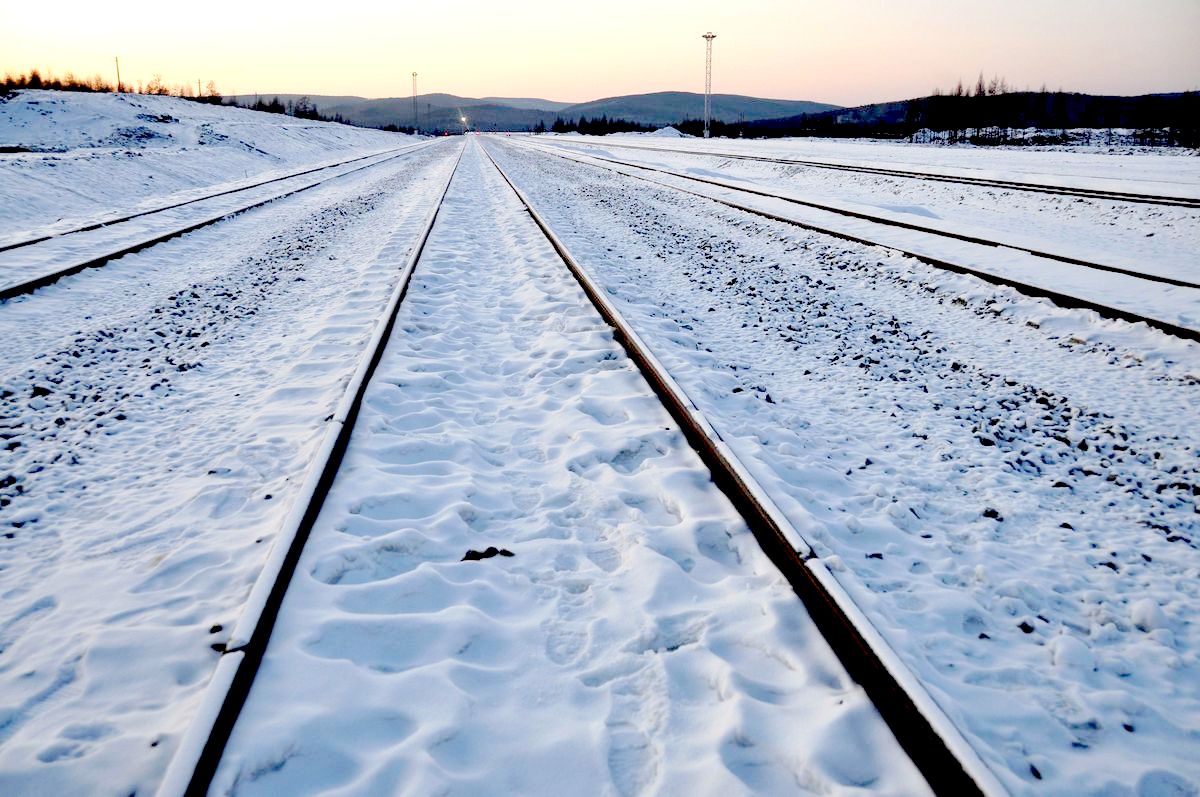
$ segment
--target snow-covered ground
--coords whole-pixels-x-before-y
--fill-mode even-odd
[[[430,143],[409,143],[397,152],[391,151],[324,168],[315,173],[303,173],[230,193],[201,199],[189,203],[98,227],[55,236],[0,252],[0,290],[22,285],[106,257],[115,252],[223,219],[229,215],[296,192],[309,190],[327,180],[354,174],[395,158],[408,156]]]
[[[216,794],[919,794],[927,789],[859,688],[853,686],[782,577],[776,571],[534,224],[472,138],[412,282],[339,474],[298,568],[267,654],[213,787]],[[491,548],[503,555],[463,562],[466,553]]]
[[[36,151],[0,154],[0,244],[366,154],[364,169],[0,304],[0,786],[0,794],[150,794],[190,724],[226,641],[415,240],[465,144],[466,152],[363,410],[349,454],[302,561],[262,669],[216,781],[218,793],[272,793],[923,793],[924,784],[840,665],[479,148],[492,150],[1005,784],[1017,794],[1196,795],[1200,778],[1200,346],[927,267],[895,252],[809,232],[493,137],[431,142],[393,159],[416,139],[156,97],[23,92],[0,103],[0,145]],[[636,157],[681,170],[1111,257],[1195,278],[1200,222],[1197,213],[640,150]],[[732,142],[637,136],[607,142],[566,135],[547,147],[637,145],[707,148],[1195,196],[1200,177],[1196,159],[960,149],[826,141]],[[492,545],[514,554],[461,562]]]
[[[1046,152],[1027,148],[953,147],[855,139],[793,138],[747,140],[741,139],[687,137],[677,140],[658,140],[650,133],[622,142],[661,148],[819,161],[827,163],[926,172],[937,174],[1040,183],[1068,187],[1083,187],[1098,190],[1118,190],[1195,198],[1200,196],[1200,161],[1191,149],[1159,148],[1136,154],[1109,154],[1100,149],[1081,147]],[[576,142],[603,144],[610,136],[576,136]]]
[[[168,204],[312,167],[395,148],[416,141],[415,137],[160,96],[44,91],[21,91],[0,100],[0,147],[31,151],[0,153],[0,245]]]
[[[408,250],[448,176],[457,148],[440,142],[418,153],[382,164],[70,278],[0,307],[0,419],[6,444],[2,453],[0,618],[0,794],[151,793],[215,666],[221,645],[293,500],[316,445],[391,291]]]
[[[588,161],[594,154],[611,168],[841,234],[857,237],[937,260],[948,261],[1046,290],[1056,291],[1180,327],[1200,331],[1200,287],[1148,283],[1128,274],[1094,270],[1032,254],[1030,250],[1200,285],[1200,264],[1194,254],[1200,247],[1200,210],[1026,193],[898,178],[880,178],[886,184],[850,189],[854,198],[846,199],[840,184],[821,192],[798,190],[778,176],[756,177],[744,174],[748,170],[778,171],[779,165],[727,159],[699,166],[694,156],[672,153],[667,158],[640,150],[571,145],[548,149]],[[736,191],[729,187],[764,190],[816,206]],[[861,175],[816,169],[810,171],[854,184]],[[998,246],[929,233],[942,231],[1006,245]],[[1058,206],[1088,207],[1063,221]],[[609,158],[670,172],[665,173],[609,163]],[[963,196],[975,194],[972,207],[962,211]],[[718,183],[700,183],[677,175],[689,175]],[[895,204],[919,201],[921,193],[928,194],[924,204]],[[997,203],[1003,203],[1005,214],[996,213]],[[842,215],[842,210],[871,218]],[[873,217],[907,226],[876,222]]]
[[[969,278],[941,272],[885,249],[855,245],[494,139],[487,145],[769,490],[862,607],[1012,790],[1019,794],[1194,794],[1200,782],[1200,519],[1200,457],[1195,430],[1200,424],[1200,346],[1028,298]]]
[[[1200,209],[1153,205],[1027,192],[749,160],[634,149],[603,144],[603,138],[570,142],[570,148],[700,177],[714,178],[897,220],[1109,264],[1200,282],[1200,266],[1194,254],[1200,249]],[[994,171],[1006,175],[1003,153],[978,152],[979,168],[986,169],[987,159],[998,161]],[[1200,168],[1193,175],[1191,195],[1200,198]],[[719,142],[704,151],[723,151],[725,142]],[[756,154],[777,158],[780,153],[769,151]]]

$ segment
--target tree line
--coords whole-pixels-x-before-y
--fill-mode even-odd
[[[583,115],[577,119],[564,119],[558,116],[549,129],[551,132],[560,133],[577,132],[584,135],[603,135],[622,132],[651,132],[656,127],[622,119],[608,119],[607,115],[591,119]],[[539,120],[533,129],[533,133],[543,133],[548,132],[545,123]]]
[[[1133,130],[1134,142],[1149,145],[1200,147],[1200,95],[1196,91],[1132,97],[1090,95],[1043,88],[1035,91],[1013,89],[1002,76],[986,80],[981,73],[973,86],[960,82],[950,91],[935,90],[928,96],[904,101],[837,110],[773,120],[761,120],[739,125],[714,125],[715,135],[861,137],[891,138],[924,141],[966,142],[979,145],[1067,143],[1071,138],[1069,130],[1078,128],[1099,129],[1125,128]]]
[[[16,74],[6,73],[0,85],[0,96],[8,95],[14,91],[24,89],[36,90],[40,89],[77,92],[112,93],[118,91],[115,85],[99,75],[88,78],[77,77],[71,71],[61,78],[51,75],[43,75],[36,68],[27,73]],[[194,90],[190,83],[169,86],[157,73],[151,80],[145,83],[141,81],[121,82],[120,91],[127,93],[168,96],[209,104],[222,104],[223,99],[212,80],[202,87],[197,85]]]

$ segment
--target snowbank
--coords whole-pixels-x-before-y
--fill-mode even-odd
[[[0,227],[22,238],[34,231],[68,228],[118,213],[149,208],[245,182],[401,146],[409,136],[159,96],[38,91],[21,91],[0,102],[0,148],[10,151],[0,154]]]
[[[641,139],[649,137],[672,139],[685,138],[693,138],[681,132],[672,126],[668,126],[649,132],[631,132],[633,131],[612,133],[599,137],[603,139],[614,138],[636,138]]]

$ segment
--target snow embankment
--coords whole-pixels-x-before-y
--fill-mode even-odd
[[[19,240],[40,233],[59,232],[86,223],[195,197],[299,170],[398,147],[414,139],[410,136],[230,107],[208,105],[172,97],[125,94],[95,94],[49,91],[22,91],[0,101],[0,226]]]
[[[597,138],[601,140],[611,138],[632,138],[636,139],[647,138],[662,138],[669,139],[692,138],[672,126],[667,126],[650,132],[621,132],[608,134]]]

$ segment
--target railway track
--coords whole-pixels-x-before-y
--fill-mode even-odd
[[[230,189],[121,216],[109,218],[63,231],[51,233],[14,242],[0,245],[0,253],[40,243],[50,239],[94,230],[146,216],[213,199],[217,197],[244,192],[261,186],[283,181],[376,157],[401,152],[410,148],[406,146],[355,157],[316,167],[304,169]]]
[[[955,260],[932,253],[918,242],[889,239],[885,231],[897,229],[918,234],[930,240],[950,241],[995,250],[1008,250],[1052,266],[1060,264],[1076,269],[1081,283],[1089,282],[1089,275],[1114,274],[1130,282],[1125,287],[1125,296],[1138,297],[1149,289],[1164,294],[1186,292],[1193,302],[1200,302],[1200,283],[1156,274],[1148,274],[1117,266],[1083,260],[1064,255],[895,220],[715,180],[595,155],[578,153],[566,154],[558,148],[521,142],[517,146],[577,163],[581,163],[698,197],[745,212],[858,243],[893,249],[937,268],[978,277],[993,284],[1009,286],[1025,294],[1049,299],[1060,306],[1093,310],[1104,317],[1145,324],[1185,339],[1200,340],[1200,324],[1182,323],[1169,312],[1150,312],[1089,296],[1086,291],[1068,292],[1027,277],[1019,278],[973,264],[959,253]],[[730,191],[734,197],[759,197],[829,214],[829,222],[796,218],[749,204],[743,199],[730,198]],[[723,195],[688,188],[653,175],[685,181],[694,186],[719,188]],[[859,225],[851,230],[837,227],[836,218],[848,219]]]
[[[178,203],[80,227],[66,232],[44,236],[0,247],[0,301],[28,294],[63,278],[145,249],[285,197],[300,193],[334,180],[411,154],[429,146],[431,142],[422,142],[386,152],[363,156],[266,180],[241,188],[226,190]],[[113,248],[104,247],[102,242],[92,246],[83,238],[100,230],[120,233],[121,225],[149,222],[155,216],[224,197],[231,198],[271,184],[294,180],[309,175],[318,176],[299,185],[290,185],[265,197],[259,193],[243,202],[221,208],[196,218],[177,220],[166,219],[162,227],[145,231],[131,230],[131,237],[121,241]],[[346,169],[342,167],[369,159],[370,162]],[[72,247],[77,247],[82,254],[72,254]]]
[[[158,792],[163,797],[207,794],[262,661],[301,554],[345,456],[363,398],[392,331],[398,311],[467,147],[478,146],[521,204],[643,376],[711,474],[713,481],[747,523],[764,552],[782,573],[849,674],[865,690],[901,746],[936,793],[998,795],[1006,791],[927,692],[842,589],[822,561],[740,461],[698,407],[690,399],[553,231],[520,188],[514,184],[482,143],[468,140],[407,262],[381,323],[327,433],[326,441],[286,527],[272,551],[223,654],[197,716],[180,745]]]
[[[381,359],[398,312],[462,156],[461,152],[407,259],[383,313],[383,323],[376,328],[333,416],[307,477],[262,570],[251,591],[238,622],[226,644],[199,711],[173,758],[157,793],[163,797],[206,794],[228,740],[260,666],[298,560],[345,454],[368,384]]]
[[[1200,198],[1180,197],[1064,186],[1018,181],[940,174],[920,171],[835,163],[804,159],[778,158],[721,152],[620,143],[605,142],[602,146],[629,149],[635,149],[759,162],[793,165],[822,169],[986,187],[1086,198],[1200,209]]]

